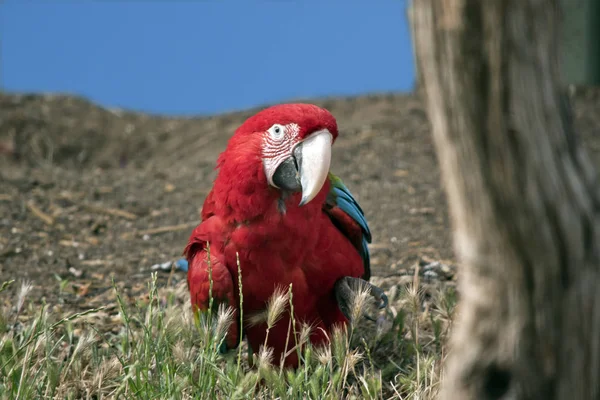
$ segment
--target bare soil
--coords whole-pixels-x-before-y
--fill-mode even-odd
[[[32,281],[34,302],[45,302],[63,310],[77,311],[106,304],[107,293],[112,293],[112,280],[132,300],[146,293],[152,265],[178,259],[191,231],[198,222],[200,208],[215,176],[214,163],[237,126],[256,110],[207,117],[189,118],[165,117],[102,108],[82,98],[57,95],[19,94],[0,94],[0,281],[17,280],[10,290],[14,292],[22,281]],[[361,97],[309,100],[330,110],[337,117],[341,134],[334,148],[332,171],[342,178],[363,207],[373,232],[372,261],[374,281],[388,289],[409,279],[415,266],[420,264],[423,278],[454,282],[456,269],[446,204],[426,113],[421,102],[412,94],[388,94]],[[573,95],[578,132],[596,165],[600,168],[600,90],[579,87]],[[181,282],[185,280],[184,272],[160,272],[161,281]],[[3,296],[2,302],[11,301],[12,296]]]

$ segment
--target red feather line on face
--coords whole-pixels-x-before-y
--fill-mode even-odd
[[[265,166],[265,171],[271,170],[274,171],[277,166],[289,156],[290,156],[294,146],[298,143],[298,139],[300,128],[297,124],[292,123],[281,127],[284,131],[281,138],[275,139],[268,130],[264,134],[262,155]]]
[[[285,130],[283,136],[279,139],[274,138],[267,130],[264,135],[264,143],[263,156],[271,156],[285,152],[290,153],[294,145],[297,143],[300,130],[300,127],[296,124],[292,123],[281,127]]]

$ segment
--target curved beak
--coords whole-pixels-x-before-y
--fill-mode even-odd
[[[303,206],[312,200],[319,192],[328,176],[331,160],[332,135],[327,129],[315,132],[297,146],[300,150],[301,158],[299,161],[299,167],[300,181],[302,189],[302,197],[299,206]],[[296,148],[293,152],[296,153]]]
[[[273,181],[277,187],[287,190],[296,191],[301,190],[302,194],[301,200],[298,206],[303,206],[315,198],[323,186],[328,176],[331,160],[332,135],[328,130],[324,129],[313,133],[293,148],[292,156],[280,164],[276,170],[273,177]]]

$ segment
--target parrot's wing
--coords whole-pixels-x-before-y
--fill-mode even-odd
[[[349,190],[344,184],[340,178],[330,173],[329,178],[331,184],[327,200],[324,206],[324,210],[328,215],[333,223],[353,244],[359,252],[363,260],[364,266],[364,270],[363,279],[369,280],[371,275],[370,266],[370,256],[368,246],[372,239],[370,230],[362,209]]]
[[[207,244],[208,234],[220,221],[217,217],[211,217],[198,226],[192,233],[184,252],[189,267],[188,271],[187,282],[193,309],[202,312],[207,311],[211,302],[211,294],[213,299],[212,303],[215,313],[219,304],[224,304],[233,308],[234,317],[236,322],[232,324],[228,332],[226,340],[222,344],[220,350],[224,352],[238,346],[241,339],[239,335],[240,316],[238,304],[236,300],[232,276],[229,270],[224,264],[221,256],[211,251]]]
[[[215,215],[214,214],[215,203],[213,199],[213,191],[211,190],[204,201],[200,216],[201,221],[204,221]],[[189,268],[189,263],[187,257],[182,257],[174,262],[175,268],[179,270],[184,272],[188,272]],[[171,266],[170,264],[164,268],[166,268],[170,270]],[[189,249],[185,249],[185,253],[187,253]],[[197,245],[201,245],[200,241]]]

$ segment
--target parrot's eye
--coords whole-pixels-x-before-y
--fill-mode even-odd
[[[275,124],[270,128],[271,136],[275,139],[281,139],[284,137],[285,131],[285,127],[281,125],[277,124]]]

